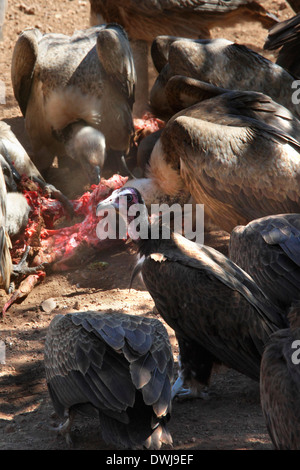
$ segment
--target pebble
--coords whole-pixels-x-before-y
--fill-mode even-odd
[[[43,311],[47,313],[51,313],[56,307],[56,303],[54,299],[52,298],[50,298],[45,300],[41,303],[41,307]]]

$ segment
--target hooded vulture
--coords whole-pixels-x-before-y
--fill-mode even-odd
[[[136,244],[140,258],[132,277],[141,272],[146,287],[153,299],[160,315],[175,332],[179,344],[181,372],[178,380],[173,387],[173,396],[179,393],[183,382],[189,384],[193,396],[201,395],[204,387],[209,385],[212,370],[215,364],[224,364],[257,381],[259,380],[261,358],[265,344],[272,333],[288,325],[286,317],[281,309],[273,304],[256,284],[250,276],[224,255],[210,247],[198,245],[170,229],[170,233],[158,232],[158,236],[153,236],[153,225],[148,223],[147,212],[142,197],[136,189],[127,187],[113,192],[111,196],[97,205],[97,215],[112,209],[126,218],[129,235]],[[140,228],[137,232],[135,212],[135,208],[145,215],[138,217]]]

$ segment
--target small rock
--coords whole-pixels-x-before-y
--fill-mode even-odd
[[[27,6],[23,4],[19,4],[18,7],[19,10],[26,14],[31,15],[35,15],[35,8],[33,6],[29,7],[27,7]]]
[[[56,303],[54,299],[52,298],[50,298],[45,300],[41,303],[41,307],[43,311],[47,313],[51,313],[56,307]]]
[[[80,303],[77,301],[76,301],[73,307],[75,310],[80,310]]]

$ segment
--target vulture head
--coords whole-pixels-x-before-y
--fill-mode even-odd
[[[61,131],[54,132],[55,137],[60,141],[64,143],[67,155],[72,155],[72,158],[80,164],[90,184],[99,184],[100,180],[100,173],[105,161],[106,155],[106,144],[104,134],[97,129],[84,123],[78,122],[68,126]]]
[[[114,191],[109,197],[102,201],[97,206],[97,216],[104,215],[104,212],[109,212],[113,211],[118,217],[119,225],[121,220],[125,223],[125,227],[126,233],[124,233],[125,237],[128,234],[132,240],[137,240],[141,235],[143,229],[146,229],[146,233],[148,233],[148,212],[143,199],[139,191],[135,188],[131,187],[126,188],[122,188]],[[136,230],[138,223],[139,225],[139,231]],[[120,224],[118,233],[120,234]]]

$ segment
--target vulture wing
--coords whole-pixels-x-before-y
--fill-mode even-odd
[[[64,416],[64,411],[74,407],[80,408],[88,403],[99,412],[103,438],[108,442],[127,447],[144,445],[158,447],[168,434],[164,429],[163,418],[169,411],[170,403],[173,359],[167,333],[160,321],[156,320],[122,314],[104,314],[92,312],[56,316],[50,325],[45,346],[45,363],[47,383],[54,407],[59,415]],[[158,427],[162,433],[161,442],[157,432]]]
[[[175,233],[173,239],[175,245],[162,244],[158,252],[147,256],[141,266],[143,278],[160,314],[173,329],[178,337],[204,348],[225,364],[258,381],[261,355],[265,344],[271,333],[287,325],[287,321],[280,310],[271,303],[248,275],[220,253],[208,247],[200,247]]]
[[[300,218],[299,214],[280,214],[282,215],[268,216],[251,222],[246,226],[240,226],[235,228],[231,233],[229,249],[229,257],[237,264],[253,277],[255,281],[272,300],[280,305],[284,308],[289,308],[294,301],[300,298]]]
[[[11,68],[11,76],[14,93],[16,100],[17,100],[23,115],[25,116],[26,110],[31,88],[34,70],[38,55],[38,42],[42,37],[42,33],[36,28],[23,31],[16,42],[13,54]]]

